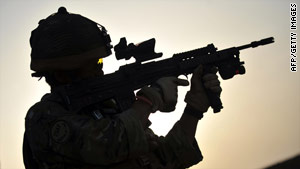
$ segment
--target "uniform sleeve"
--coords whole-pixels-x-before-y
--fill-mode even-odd
[[[179,122],[177,122],[165,137],[159,137],[159,141],[160,147],[156,150],[156,154],[164,165],[174,169],[189,168],[189,167],[198,163],[202,161],[203,157],[197,143],[196,139],[194,139],[193,143],[190,143],[187,138]]]
[[[49,149],[64,158],[64,161],[70,160],[75,161],[77,160],[81,162],[97,165],[108,165],[120,162],[128,158],[134,157],[138,154],[142,154],[148,151],[148,144],[142,126],[132,110],[129,110],[122,113],[117,117],[113,118],[103,118],[96,120],[88,116],[81,115],[67,114],[63,116],[58,116],[51,120],[48,119],[48,124],[42,124],[49,126]],[[50,110],[54,112],[58,110]]]

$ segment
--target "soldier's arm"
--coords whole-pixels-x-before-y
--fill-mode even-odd
[[[136,116],[141,123],[141,124],[145,130],[145,127],[146,129],[149,120],[148,119],[151,112],[151,105],[150,105],[144,101],[140,100],[136,100],[132,106],[132,110],[133,109]]]
[[[165,137],[159,137],[159,146],[156,150],[156,154],[163,164],[172,168],[177,169],[188,168],[200,162],[203,158],[195,137],[195,133],[198,121],[195,117],[193,117],[188,114],[184,113],[179,121],[176,123]]]
[[[211,70],[211,73],[205,74],[203,77],[203,67],[202,65],[198,66],[193,73],[193,75],[191,81],[191,87],[190,91],[187,92],[185,99],[185,101],[187,104],[183,114],[179,122],[182,125],[183,129],[191,141],[192,139],[193,141],[195,134],[197,125],[199,120],[203,117],[203,113],[207,112],[207,111],[210,106],[209,100],[206,94],[208,90],[209,90],[219,95],[221,95],[220,94],[222,90],[220,86],[220,80],[219,82],[218,77],[216,74],[217,70],[214,66]]]
[[[196,130],[199,119],[203,118],[203,113],[196,110],[188,105],[187,105],[181,118],[173,127],[165,137],[159,137],[159,146],[156,150],[156,154],[163,164],[171,168],[178,169],[184,168],[188,168],[200,162],[203,158],[195,137]]]
[[[195,139],[195,135],[198,122],[203,116],[203,114],[208,110],[209,106],[209,102],[204,89],[205,88],[214,92],[220,93],[221,91],[220,83],[217,78],[216,74],[208,74],[202,77],[202,67],[200,66],[194,71],[191,83],[191,90],[187,94],[185,100],[188,103],[181,118],[173,127],[170,131],[165,138],[161,138],[160,144],[160,148],[157,150],[160,157],[165,163],[174,166],[180,166],[177,168],[187,168],[201,161],[203,157]]]
[[[198,121],[203,117],[199,118],[199,117],[197,118],[189,113],[191,112],[192,111],[199,113],[192,108],[187,105],[187,106],[179,121],[181,125],[183,130],[186,134],[186,135],[190,142],[191,144],[194,140],[195,137]],[[201,115],[203,116],[201,112]],[[189,110],[190,112],[188,112]]]

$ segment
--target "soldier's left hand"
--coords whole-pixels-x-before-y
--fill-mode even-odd
[[[170,112],[175,110],[175,107],[177,103],[178,93],[178,86],[188,86],[189,84],[188,80],[182,79],[180,79],[176,77],[163,77],[165,78],[161,78],[155,82],[157,83],[155,84],[159,85],[162,91],[161,92],[163,100],[163,105],[160,106],[158,110],[162,112]]]
[[[178,77],[165,77],[158,79],[155,83],[155,84],[150,87],[143,87],[137,94],[137,95],[141,95],[149,99],[152,103],[152,112],[154,112],[158,110],[162,112],[170,112],[175,110],[175,107],[177,103],[178,94],[178,90],[177,87],[180,86],[188,86],[189,82],[187,80],[176,78]]]

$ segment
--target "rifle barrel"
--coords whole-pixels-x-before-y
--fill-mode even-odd
[[[254,41],[249,44],[248,44],[241,46],[237,47],[238,50],[242,50],[248,48],[254,48],[258,46],[269,44],[274,42],[274,38],[272,37],[268,37],[270,38],[266,38],[259,41]]]

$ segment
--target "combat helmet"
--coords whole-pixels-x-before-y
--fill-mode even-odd
[[[112,45],[110,44],[111,40],[109,35],[106,30],[105,27],[87,18],[77,14],[68,13],[65,7],[60,7],[57,12],[44,19],[40,20],[37,28],[32,31],[30,39],[30,44],[32,49],[31,54],[31,62],[30,69],[37,72],[32,74],[40,77],[42,72],[72,70],[79,68],[85,64],[88,60],[103,58],[111,54]]]

